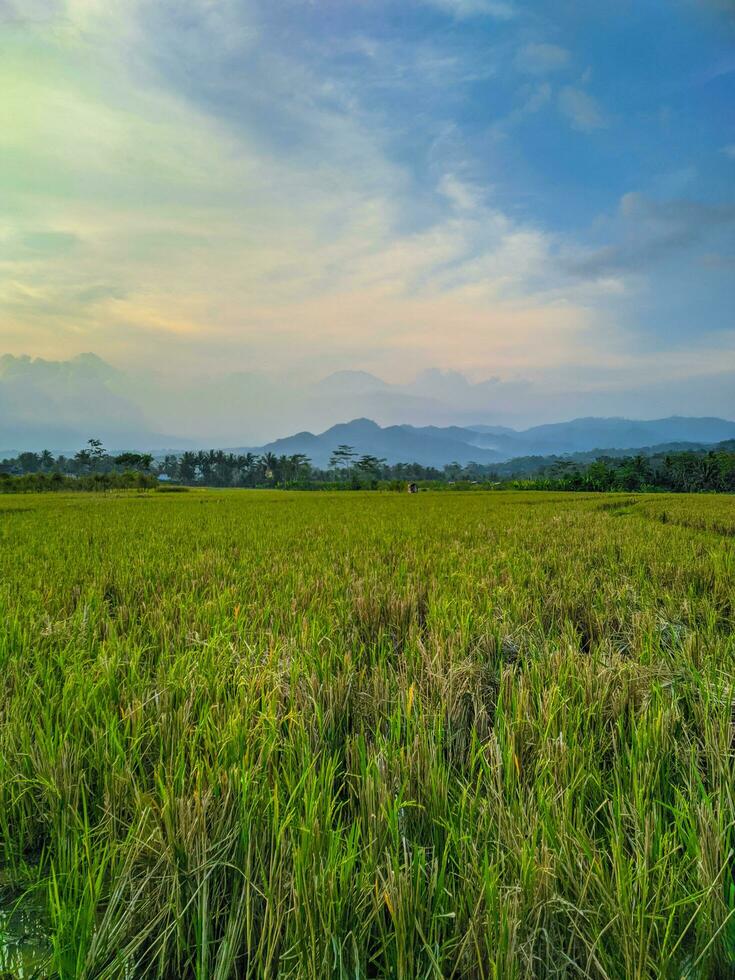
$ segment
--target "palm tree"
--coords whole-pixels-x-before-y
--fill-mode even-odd
[[[84,473],[88,468],[90,464],[91,458],[90,452],[86,449],[82,449],[75,454],[74,459],[75,469],[77,473]]]
[[[261,457],[261,463],[264,469],[264,474],[267,480],[271,480],[275,479],[279,461],[277,456],[273,452],[268,452]]]

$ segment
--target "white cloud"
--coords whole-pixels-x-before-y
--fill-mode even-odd
[[[568,65],[570,58],[569,51],[557,45],[545,43],[526,44],[519,50],[515,60],[516,66],[519,70],[532,74],[545,74],[562,69]]]
[[[0,25],[7,26],[31,26],[35,24],[41,24],[55,18],[59,12],[59,0],[0,0]]]
[[[254,47],[248,18],[234,18],[245,55],[232,59],[231,36],[224,38],[212,4],[202,4],[209,27],[204,55],[191,47],[197,32],[183,29],[175,16],[153,36],[137,18],[138,5],[74,1],[87,26],[74,40],[43,42],[55,57],[33,60],[24,49],[0,66],[0,118],[0,168],[2,173],[13,244],[0,262],[1,347],[59,357],[90,348],[118,363],[165,363],[167,371],[222,370],[222,365],[295,371],[354,365],[389,372],[410,361],[418,368],[440,365],[466,370],[544,371],[573,359],[588,366],[605,359],[619,335],[604,308],[608,297],[626,289],[618,268],[604,269],[591,281],[559,269],[560,241],[530,221],[523,221],[471,184],[459,150],[451,163],[437,153],[431,182],[418,182],[391,151],[394,121],[369,112],[358,72],[349,83],[295,53],[281,51],[266,32]],[[550,83],[535,77],[518,93],[517,117],[539,111],[553,99]],[[501,6],[478,1],[432,0],[458,15],[500,14]],[[411,68],[417,78],[440,77],[446,66],[438,56]],[[600,110],[571,101],[587,129],[601,124]],[[396,46],[394,62],[409,63],[413,53]],[[33,127],[18,125],[34,105]]]
[[[561,111],[569,120],[574,128],[584,132],[590,132],[607,127],[607,121],[598,101],[584,91],[578,88],[568,86],[563,88],[559,94],[559,106]]]
[[[363,111],[358,88],[348,88],[263,40],[237,68],[232,66],[228,39],[207,32],[207,60],[185,59],[194,84],[183,84],[176,71],[182,42],[176,20],[161,27],[152,52],[138,8],[73,1],[85,29],[58,47],[52,67],[26,72],[27,49],[0,66],[0,83],[7,78],[0,143],[15,168],[4,183],[15,189],[7,203],[19,213],[13,232],[16,236],[74,235],[74,248],[52,257],[15,249],[1,267],[4,346],[53,356],[90,348],[116,360],[208,361],[286,367],[331,357],[384,366],[409,350],[419,365],[464,366],[494,358],[521,364],[539,333],[555,334],[559,356],[573,348],[587,315],[570,294],[563,311],[547,309],[537,283],[550,276],[545,236],[485,204],[458,165],[435,187],[421,187],[389,156],[386,124]],[[13,124],[29,103],[37,106],[33,129]],[[550,97],[544,86],[528,99],[535,104]],[[464,324],[461,345],[456,345],[456,324]],[[130,61],[130,37],[140,40]]]
[[[456,208],[461,211],[472,211],[481,206],[482,196],[479,190],[468,183],[460,179],[455,174],[445,174],[440,182],[439,189]]]
[[[505,0],[423,0],[429,5],[460,19],[478,16],[489,16],[499,20],[510,20],[516,15],[516,7]]]
[[[508,115],[493,125],[492,130],[496,137],[504,138],[512,128],[521,123],[529,116],[534,115],[542,109],[551,101],[552,93],[552,86],[545,81],[532,86],[528,85],[523,86],[518,94],[521,101]]]

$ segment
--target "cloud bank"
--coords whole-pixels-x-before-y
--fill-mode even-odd
[[[319,433],[336,422],[367,416],[382,425],[402,424],[431,425],[503,424],[518,427],[588,415],[652,418],[679,414],[682,401],[696,402],[702,415],[735,418],[735,368],[725,369],[712,350],[708,357],[699,355],[692,364],[690,356],[606,370],[577,382],[565,368],[548,377],[491,377],[473,382],[460,372],[428,369],[401,383],[391,383],[366,371],[341,371],[313,380],[292,374],[235,371],[173,380],[164,368],[123,372],[90,353],[61,362],[6,355],[0,358],[0,451],[47,448],[68,451],[81,447],[90,437],[100,438],[111,448],[175,449],[190,446],[240,447],[257,445],[306,429]]]
[[[679,385],[686,364],[694,380],[714,364],[724,372],[735,366],[732,311],[733,202],[724,189],[730,141],[698,122],[697,159],[687,159],[671,124],[688,125],[685,100],[670,107],[671,86],[643,85],[643,63],[608,65],[598,37],[648,28],[649,22],[628,25],[613,12],[551,23],[539,8],[490,0],[417,0],[398,13],[394,4],[235,0],[191,3],[77,0],[2,1],[3,56],[0,60],[0,176],[5,193],[0,232],[0,350],[61,361],[91,349],[135,378],[152,370],[175,386],[233,375],[294,377],[305,390],[329,372],[350,368],[373,372],[399,386],[436,365],[478,381],[496,375],[509,387],[526,378],[539,392],[572,383],[592,398],[617,371]],[[692,59],[720,63],[716,36],[685,5],[672,12],[672,30],[688,31]],[[659,73],[674,78],[674,56],[662,47]],[[163,407],[159,419],[145,408],[152,431],[171,431]],[[654,127],[661,152],[648,148],[632,161]],[[731,84],[722,73],[710,85]]]

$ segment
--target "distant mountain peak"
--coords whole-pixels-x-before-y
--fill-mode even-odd
[[[385,458],[389,463],[405,462],[440,467],[456,460],[463,464],[470,462],[489,464],[523,456],[556,454],[563,455],[581,451],[629,449],[679,441],[705,445],[735,437],[735,423],[720,419],[672,418],[648,421],[589,417],[534,427],[521,431],[501,427],[483,426],[479,427],[390,425],[383,427],[368,418],[360,417],[333,426],[318,435],[303,433],[281,439],[260,448],[260,452],[270,451],[280,454],[306,453],[317,466],[326,466],[333,451],[340,444],[351,445],[357,454],[370,454]]]
[[[378,377],[368,372],[359,370],[340,370],[324,377],[317,384],[318,389],[334,394],[362,393],[387,389],[389,385]]]
[[[93,352],[82,352],[71,357],[70,361],[77,363],[86,364],[103,365],[107,367],[111,366],[99,356]]]
[[[339,423],[326,430],[323,434],[323,436],[338,430],[349,429],[355,432],[365,433],[366,432],[372,433],[386,431],[374,421],[365,417],[360,417],[345,423]]]
[[[461,384],[463,386],[469,386],[470,383],[463,373],[453,370],[443,370],[439,368],[427,368],[419,373],[416,378],[416,381],[425,381],[433,383],[439,381],[450,381]]]

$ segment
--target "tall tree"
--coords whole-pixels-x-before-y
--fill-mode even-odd
[[[345,444],[340,444],[336,449],[332,451],[329,462],[329,466],[341,474],[346,475],[349,471],[353,459],[357,455],[353,447]]]
[[[361,476],[375,483],[380,477],[381,468],[386,461],[384,458],[379,458],[373,455],[366,454],[360,457],[356,463],[355,468]]]

